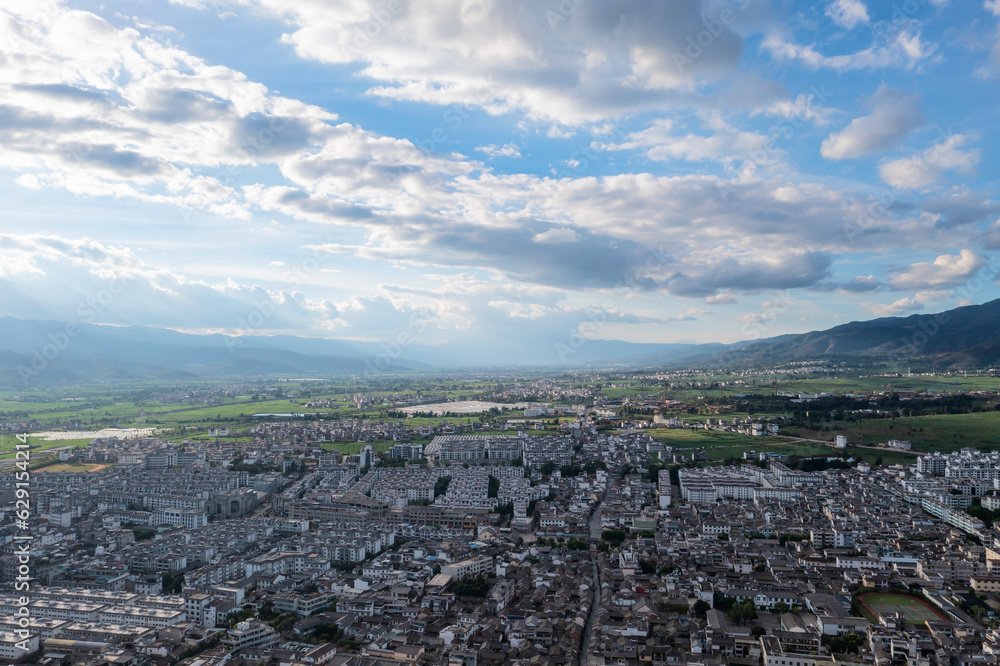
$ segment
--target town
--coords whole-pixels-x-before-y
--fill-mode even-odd
[[[604,408],[527,406],[525,417],[568,416],[555,431],[518,430],[532,419],[514,419],[500,432],[487,419],[465,427],[408,426],[405,421],[264,419],[244,431],[215,426],[208,438],[173,441],[142,431],[129,438],[101,437],[57,453],[63,465],[88,464],[88,471],[35,471],[31,478],[30,594],[14,588],[20,569],[13,522],[3,528],[0,657],[12,663],[220,666],[224,664],[350,665],[609,664],[724,664],[782,666],[853,664],[933,666],[995,663],[1000,652],[1000,530],[1000,455],[972,448],[913,456],[906,464],[875,465],[850,455],[841,435],[824,456],[803,458],[769,450],[783,419],[705,418],[699,425],[655,412],[646,427],[598,427]],[[652,435],[697,426],[757,437],[762,446],[715,461],[704,448],[677,448]],[[0,477],[5,516],[15,513],[16,474]]]

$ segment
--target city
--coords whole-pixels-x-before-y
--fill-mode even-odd
[[[970,446],[943,453],[895,440],[871,447],[835,434],[810,455],[796,454],[793,413],[740,417],[747,393],[726,398],[689,398],[708,379],[651,373],[644,376],[475,380],[419,394],[379,389],[323,397],[321,385],[258,382],[251,386],[160,390],[164,400],[205,403],[189,397],[209,391],[219,412],[246,390],[295,396],[292,409],[328,410],[311,416],[264,414],[173,428],[110,428],[91,440],[32,440],[30,472],[0,477],[5,516],[18,517],[17,488],[30,487],[30,512],[3,527],[0,649],[10,662],[57,664],[351,664],[393,665],[510,663],[790,665],[991,663],[1000,641],[1000,453]],[[1000,392],[976,390],[945,395],[916,390],[911,397],[930,405],[971,397],[970,416],[999,414]],[[770,398],[791,407],[844,399],[852,394],[791,392]],[[395,404],[415,404],[415,415],[385,421],[351,409],[394,411]],[[510,402],[468,415],[462,396],[500,397]],[[870,409],[865,424],[906,423],[901,410],[887,416]],[[784,382],[817,382],[791,367]],[[896,384],[949,381],[944,376],[895,380]],[[432,417],[426,405],[443,404],[451,416]],[[24,557],[16,550],[26,529],[32,535]],[[31,576],[18,578],[28,560]]]

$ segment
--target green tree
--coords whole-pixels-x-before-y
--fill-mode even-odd
[[[703,600],[698,600],[693,606],[692,611],[695,616],[704,618],[709,610],[711,610],[711,604]]]
[[[468,577],[460,579],[456,585],[455,592],[457,596],[477,597],[484,598],[488,595],[490,586],[486,580],[481,575],[476,577]]]
[[[727,614],[729,618],[743,625],[749,620],[756,619],[758,616],[755,605],[751,599],[747,599],[734,605]]]

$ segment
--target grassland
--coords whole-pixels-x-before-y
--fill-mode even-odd
[[[79,447],[88,446],[92,439],[44,440],[39,437],[28,437],[29,450],[32,456],[45,452],[66,447]],[[2,439],[2,444],[0,444],[0,459],[13,458],[14,456],[15,446],[20,443],[13,435],[5,435]]]
[[[676,449],[704,449],[713,460],[723,460],[730,457],[741,458],[745,450],[751,450],[796,456],[831,456],[836,454],[831,448],[820,444],[804,443],[790,443],[782,439],[771,437],[759,437],[709,430],[667,429],[655,429],[648,432],[655,438]]]
[[[815,439],[833,440],[836,434],[845,434],[852,443],[871,446],[876,446],[891,439],[910,440],[915,451],[926,452],[936,451],[945,452],[955,451],[965,447],[981,449],[1000,449],[1000,412],[993,411],[964,414],[903,417],[892,419],[874,419],[842,423],[843,429],[834,431],[800,429],[786,429],[786,434]]]

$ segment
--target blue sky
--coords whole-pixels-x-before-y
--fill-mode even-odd
[[[517,347],[554,350],[573,336],[641,342],[732,341],[826,328],[849,320],[941,310],[997,298],[1000,231],[996,111],[1000,103],[1000,1],[912,0],[892,6],[855,0],[803,3],[762,0],[424,0],[205,0],[14,3],[0,0],[0,193],[5,203],[0,229],[0,316],[146,325],[195,332],[282,334],[387,341],[412,330],[415,342],[506,351],[494,361],[517,361]],[[96,312],[86,306],[118,279],[127,285]]]

